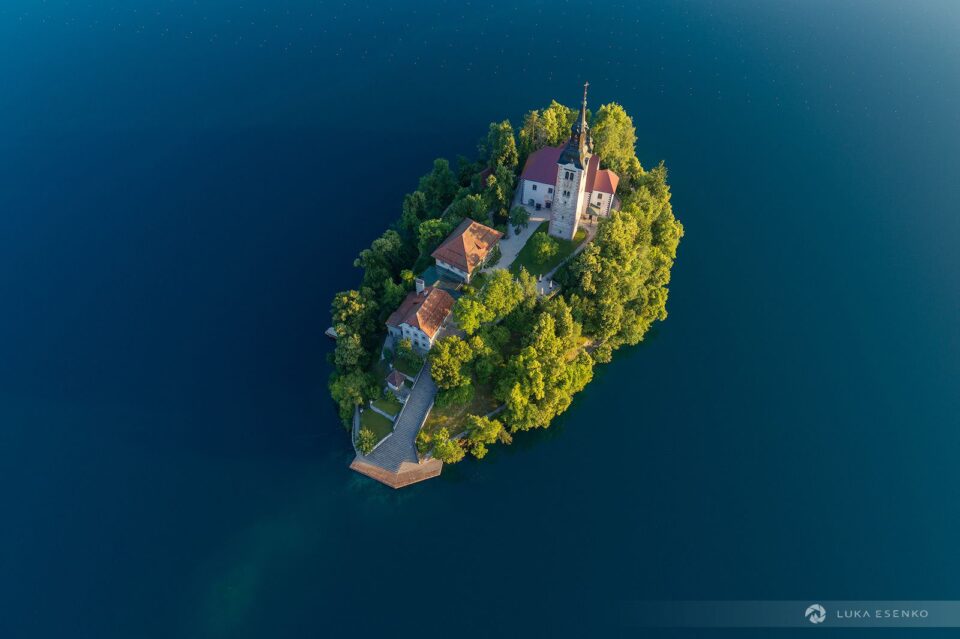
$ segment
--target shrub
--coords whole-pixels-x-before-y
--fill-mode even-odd
[[[458,440],[451,440],[448,432],[446,428],[443,428],[436,434],[433,452],[434,457],[445,463],[451,464],[458,462],[463,459],[465,453],[463,448]]]
[[[368,427],[362,427],[358,433],[356,444],[359,451],[365,455],[372,451],[377,442],[374,433]]]
[[[394,361],[409,370],[414,371],[418,370],[423,365],[423,358],[413,350],[411,341],[408,339],[401,339],[397,345]]]
[[[509,222],[514,228],[514,233],[519,233],[520,229],[528,227],[530,215],[529,211],[525,207],[517,205],[511,209],[509,217]]]
[[[557,255],[559,251],[559,245],[556,240],[544,233],[536,233],[531,240],[533,244],[534,256],[535,261],[539,264],[544,264]]]
[[[416,440],[416,447],[419,454],[424,454],[430,449],[432,442],[432,438],[425,430],[420,430],[417,435]]]
[[[451,405],[461,405],[466,404],[472,401],[474,397],[474,387],[469,381],[463,385],[444,390],[439,391],[435,400],[435,406],[438,408],[444,408]]]

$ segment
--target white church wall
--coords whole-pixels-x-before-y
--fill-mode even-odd
[[[554,200],[553,185],[535,181],[523,179],[522,204],[529,206],[534,206],[538,204],[542,207],[545,207],[546,202]]]
[[[597,191],[590,194],[591,199],[590,200],[591,204],[596,205],[600,210],[601,215],[605,216],[609,215],[610,209],[612,204],[613,196],[603,192]]]

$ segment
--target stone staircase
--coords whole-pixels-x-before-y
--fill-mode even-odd
[[[382,442],[377,448],[367,455],[356,457],[359,461],[379,467],[390,472],[396,473],[403,462],[418,463],[415,440],[420,428],[433,404],[438,389],[430,376],[429,363],[426,363],[419,374],[408,398],[394,424],[393,433]]]

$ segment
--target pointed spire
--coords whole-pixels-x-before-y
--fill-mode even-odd
[[[559,160],[561,164],[571,163],[580,168],[585,168],[592,150],[592,143],[587,122],[587,94],[589,83],[585,81],[583,99],[581,107],[580,118],[571,124],[571,136]]]
[[[589,82],[584,82],[584,89],[583,100],[581,110],[581,126],[582,130],[586,130],[586,122],[587,100],[587,93]]]

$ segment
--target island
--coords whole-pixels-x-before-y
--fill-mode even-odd
[[[454,167],[445,159],[437,159],[414,191],[404,197],[400,218],[354,260],[363,273],[359,288],[338,293],[332,303],[332,326],[326,331],[335,341],[329,390],[356,450],[352,469],[395,488],[439,475],[443,465],[459,462],[468,454],[480,460],[494,444],[507,444],[527,430],[547,427],[592,380],[594,366],[610,362],[615,350],[641,342],[654,322],[665,319],[670,273],[684,229],[674,215],[664,162],[647,171],[637,159],[635,123],[619,103],[604,104],[593,114],[587,109],[587,82],[579,110],[552,101],[545,109],[528,111],[516,133],[508,120],[493,123],[479,145],[479,159],[458,158]]]

